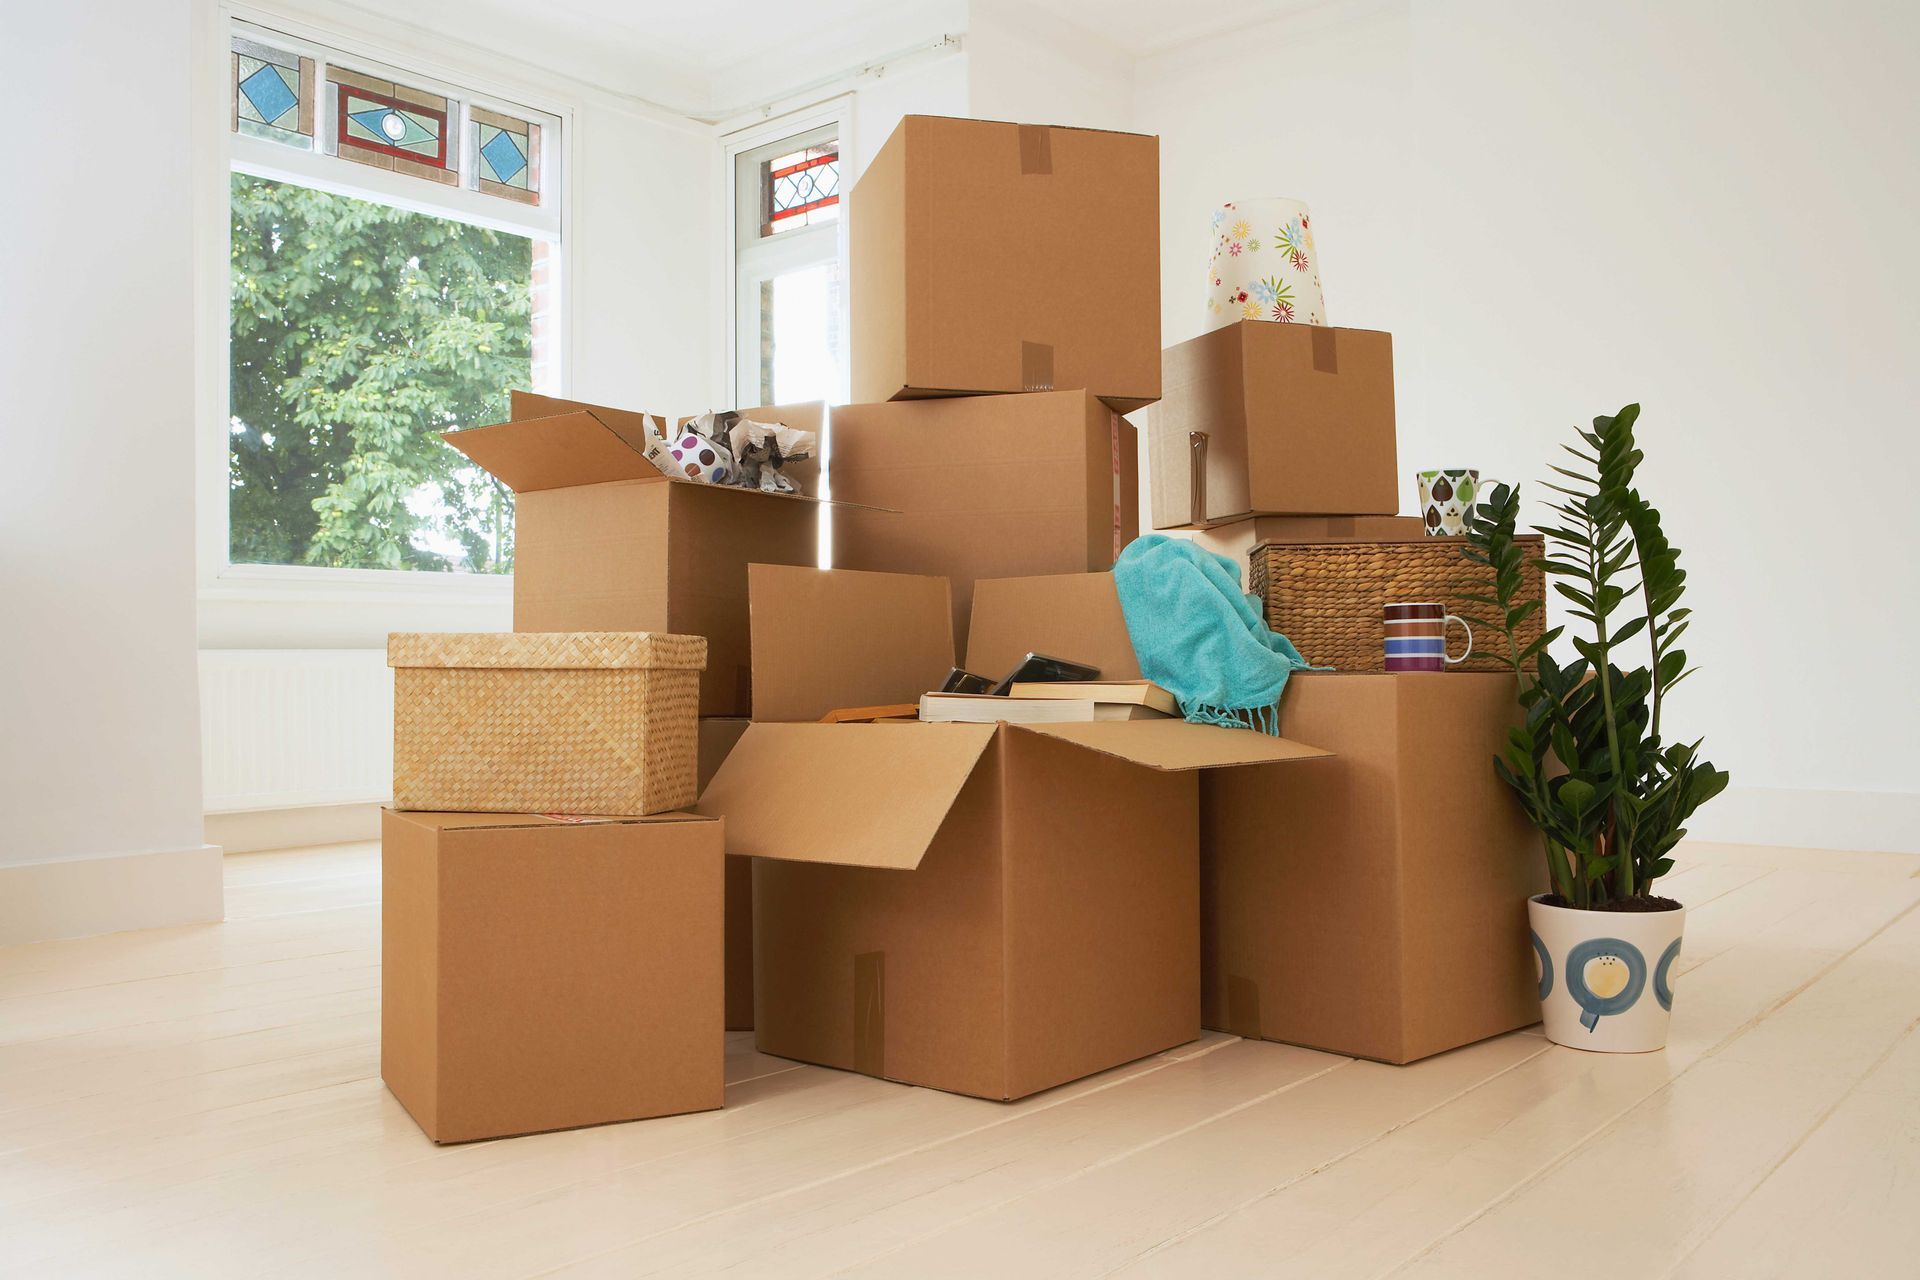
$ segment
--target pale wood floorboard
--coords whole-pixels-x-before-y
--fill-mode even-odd
[[[428,1142],[378,1082],[378,848],[363,844],[229,857],[227,922],[0,949],[0,1276],[660,1276],[797,1277],[1646,1276],[1910,1276],[1920,1240],[1920,856],[1693,845],[1667,886],[1691,906],[1673,1043],[1659,1055],[1599,1056],[1551,1046],[1533,1028],[1401,1069],[1210,1033],[1192,1045],[1005,1107],[760,1056],[747,1034],[729,1034],[725,1111],[441,1149]],[[1606,1214],[1629,1205],[1632,1230],[1606,1231]]]

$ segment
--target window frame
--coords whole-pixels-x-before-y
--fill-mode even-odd
[[[239,626],[241,633],[299,631],[297,607],[314,604],[368,604],[381,610],[368,629],[376,634],[391,625],[477,624],[495,616],[511,601],[512,574],[232,563],[229,495],[231,174],[241,172],[551,241],[557,250],[555,323],[557,394],[567,395],[572,385],[573,291],[571,261],[575,110],[531,87],[502,80],[479,66],[450,66],[426,49],[400,48],[356,30],[319,28],[295,14],[242,3],[209,5],[193,82],[196,201],[196,516],[198,596],[202,605],[202,641],[223,641],[206,615],[230,616],[233,609],[295,610],[286,619]],[[228,75],[230,40],[240,26],[261,28],[264,38],[339,51],[372,74],[385,73],[413,86],[497,110],[532,109],[559,121],[556,174],[544,175],[554,199],[532,207],[466,188],[463,168],[460,185],[448,187],[231,131]],[[424,608],[395,615],[395,606]]]
[[[844,94],[812,106],[770,118],[722,135],[723,152],[721,206],[726,212],[726,232],[722,245],[725,310],[722,350],[723,373],[720,379],[729,407],[746,408],[760,404],[757,388],[751,391],[741,361],[743,333],[750,302],[746,294],[742,260],[750,256],[788,269],[827,259],[817,246],[831,242],[841,270],[839,330],[850,345],[850,300],[847,208],[853,177],[848,163],[853,145],[853,94]],[[782,232],[746,249],[741,246],[739,163],[741,155],[827,128],[833,128],[839,153],[841,215],[829,224]],[[845,403],[850,391],[850,357],[840,370],[832,403]]]

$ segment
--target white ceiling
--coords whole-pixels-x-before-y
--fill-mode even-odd
[[[457,33],[471,42],[693,115],[710,117],[737,106],[756,103],[838,72],[968,29],[967,0],[540,0],[398,0],[378,7],[379,14],[434,32]],[[1187,0],[1000,0],[1002,12],[1030,9],[1088,32],[1088,38],[1142,58],[1309,6],[1317,0],[1239,0],[1230,7]],[[353,0],[371,10],[373,0]]]

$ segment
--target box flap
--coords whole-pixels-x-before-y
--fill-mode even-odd
[[[996,731],[996,725],[952,724],[755,724],[747,729],[703,794],[696,812],[726,820],[728,853],[781,860],[898,869],[916,868]]]
[[[1020,731],[1038,733],[1161,771],[1181,771],[1322,758],[1332,754],[1325,750],[1251,730],[1192,724],[1180,719],[1026,724],[1017,727]]]
[[[624,480],[664,481],[668,478],[638,450],[592,412],[576,411],[444,433],[441,438],[518,493]]]
[[[946,578],[757,564],[748,566],[753,717],[756,722],[814,722],[836,708],[917,702],[921,695],[941,685],[955,661]]]
[[[435,830],[464,830],[583,825],[626,825],[713,820],[708,814],[676,811],[643,816],[615,816],[473,812],[447,812],[400,810],[389,807],[385,810],[397,819]]]
[[[1103,680],[1136,679],[1142,677],[1110,572],[980,580],[976,582],[966,656],[966,669],[997,679],[1011,671],[1029,651],[1095,666]]]

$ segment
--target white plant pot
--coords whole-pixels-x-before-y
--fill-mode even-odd
[[[1550,1041],[1571,1047],[1600,1052],[1648,1052],[1666,1047],[1677,959],[1680,953],[1686,910],[1650,912],[1588,911],[1547,905],[1539,895],[1528,900],[1528,914],[1539,977],[1544,1029]]]

